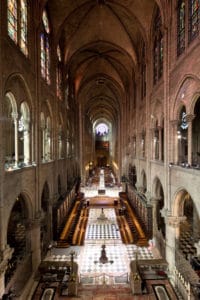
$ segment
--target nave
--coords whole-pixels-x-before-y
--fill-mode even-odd
[[[110,299],[114,300],[135,299],[157,299],[163,295],[163,300],[178,299],[168,280],[167,273],[167,265],[160,255],[158,251],[151,241],[143,245],[127,242],[122,238],[123,230],[120,228],[127,225],[122,224],[121,218],[125,218],[125,214],[123,210],[128,209],[121,205],[119,197],[108,197],[102,196],[88,197],[87,192],[83,202],[82,210],[78,210],[80,218],[83,211],[87,210],[87,223],[80,230],[79,235],[84,229],[84,238],[83,245],[70,245],[59,247],[59,243],[55,244],[50,250],[44,261],[51,268],[40,274],[35,282],[35,291],[33,291],[32,300],[44,300],[46,296],[45,291],[52,289],[52,298],[47,299],[62,299],[66,296],[69,299],[74,299],[77,295],[80,299],[95,300],[93,299],[103,300]],[[71,261],[72,255],[77,267],[77,277],[76,288],[73,295],[71,295],[70,288],[70,273],[66,275],[65,263]],[[138,272],[143,276],[141,295],[133,288]],[[52,266],[55,268],[54,264],[57,264],[64,269],[62,275],[55,276],[55,269],[52,273]],[[67,221],[60,235],[62,236],[69,228]],[[102,178],[100,182],[101,189],[105,187]],[[139,265],[140,271],[134,270]],[[141,230],[140,226],[138,221],[138,230]],[[118,216],[121,210],[122,215]],[[96,189],[97,182],[95,182]],[[129,227],[128,231],[131,231]]]
[[[132,244],[123,244],[117,222],[114,207],[103,207],[104,220],[102,217],[102,208],[98,207],[90,207],[85,239],[83,246],[72,246],[65,248],[61,248],[53,247],[49,252],[45,260],[47,263],[56,262],[61,264],[70,261],[71,253],[74,253],[74,259],[78,266],[78,289],[77,294],[80,299],[95,300],[93,299],[104,300],[108,295],[113,300],[136,299],[131,290],[130,284],[131,262],[144,261],[147,270],[143,272],[145,277],[146,284],[141,296],[137,295],[137,299],[157,299],[156,291],[153,287],[160,284],[165,287],[167,295],[173,295],[173,298],[162,298],[165,299],[178,299],[175,294],[162,268],[162,262],[160,266],[159,264],[162,260],[156,248],[152,244],[147,247],[142,247]],[[59,280],[51,279],[47,277],[44,273],[35,287],[36,289],[31,299],[34,300],[42,300],[46,289],[53,286],[54,295],[52,299],[63,299],[66,295],[68,299],[75,299],[75,297],[68,295],[67,290],[63,295],[59,286]],[[107,261],[101,263],[102,245],[105,245]],[[148,260],[150,264],[155,260],[155,266],[148,269]],[[117,234],[110,229],[114,227]],[[108,236],[108,230],[110,235]]]

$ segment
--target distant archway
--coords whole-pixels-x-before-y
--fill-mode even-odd
[[[29,255],[31,252],[31,242],[28,227],[29,221],[28,223],[29,215],[28,208],[24,196],[20,193],[18,197],[17,197],[10,214],[10,217],[8,222],[7,235],[7,243],[13,251],[11,259],[8,262],[7,268],[5,274],[5,287],[7,287],[11,281],[17,282],[19,279],[21,285],[26,282],[27,278],[32,271],[31,262],[31,255]],[[21,275],[20,280],[18,276],[16,276],[17,272],[20,272],[20,268],[23,264],[25,269],[26,267],[27,273],[25,276]]]
[[[51,233],[50,235],[51,229],[50,231],[51,225],[51,216],[49,207],[49,203],[50,199],[49,200],[50,195],[49,191],[49,187],[47,183],[48,182],[45,182],[42,193],[41,200],[42,217],[41,224],[40,238],[41,244],[41,257],[44,258],[47,253],[51,239]]]
[[[175,197],[174,214],[175,216],[180,217],[185,217],[185,220],[184,220],[180,223],[178,241],[179,248],[182,252],[186,259],[190,260],[190,257],[196,254],[196,249],[194,246],[195,242],[198,242],[200,234],[200,218],[199,216],[193,200],[190,194],[184,189],[180,189],[177,193]],[[185,244],[186,245],[188,245],[186,250]]]

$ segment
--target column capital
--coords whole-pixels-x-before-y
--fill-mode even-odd
[[[192,114],[188,114],[187,116],[186,114],[186,119],[188,123],[192,122],[195,117],[196,116]]]
[[[166,217],[166,223],[170,226],[174,228],[175,228],[179,227],[180,223],[186,220],[186,216],[176,217],[178,216],[170,216]]]
[[[151,203],[157,204],[162,198],[163,197],[151,197]]]
[[[16,112],[12,113],[11,115],[14,121],[15,119],[15,122],[18,118],[18,113],[14,113]]]

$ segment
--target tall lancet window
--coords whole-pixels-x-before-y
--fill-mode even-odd
[[[163,35],[161,29],[162,24],[161,22],[161,18],[159,10],[158,9],[154,22],[154,38],[153,57],[153,61],[154,71],[153,69],[154,77],[153,75],[154,80],[154,84],[156,84],[163,74]]]
[[[41,49],[41,53],[40,57],[41,63],[41,75],[49,85],[50,83],[50,52],[49,41],[50,29],[49,22],[46,10],[43,11],[42,20],[42,30],[40,35]]]
[[[177,19],[177,55],[179,55],[184,52],[185,48],[185,0],[179,0],[178,2]]]
[[[23,53],[26,55],[28,54],[27,37],[27,2],[26,0],[22,0],[20,1],[21,5],[21,10],[20,17],[21,15],[20,22],[20,47]]]
[[[21,51],[27,56],[28,54],[28,43],[27,34],[28,28],[27,30],[28,25],[27,8],[27,1],[25,0],[8,0],[7,3],[7,20],[8,34],[11,39],[19,46]]]
[[[56,93],[58,98],[61,99],[62,97],[62,69],[61,67],[62,59],[60,47],[58,45],[57,50],[57,62],[56,79]]]
[[[189,0],[189,41],[191,41],[197,36],[199,32],[199,28],[200,10],[200,0]]]
[[[16,43],[17,43],[17,33],[18,25],[17,14],[18,16],[17,7],[17,1],[15,0],[8,0],[8,34],[12,40]]]

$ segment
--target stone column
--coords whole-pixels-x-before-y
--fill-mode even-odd
[[[169,123],[171,123],[172,129],[172,141],[174,141],[174,145],[172,142],[171,149],[172,153],[171,153],[170,157],[175,164],[179,163],[178,162],[178,141],[177,132],[178,120],[173,120]]]
[[[26,121],[24,125],[23,138],[24,136],[24,162],[25,164],[29,164],[30,160],[30,140],[29,125],[28,121]]]
[[[192,122],[195,116],[193,115],[187,115],[188,131],[188,138],[187,136],[188,140],[188,164],[191,165],[192,165]]]
[[[7,266],[9,260],[11,259],[14,249],[10,248],[10,247],[8,244],[5,249],[0,253],[0,297],[4,294],[5,290],[5,273]]]
[[[151,150],[150,159],[153,159],[154,161],[155,157],[155,150],[154,135],[154,128],[151,128],[150,131],[150,137],[151,141],[150,139],[151,146]]]
[[[162,127],[159,126],[158,128],[159,134],[159,161],[163,160],[162,159],[162,146],[163,148],[162,141]]]
[[[157,231],[158,233],[157,214],[157,210],[158,204],[161,199],[162,198],[152,198],[151,200],[152,208],[153,206],[152,212],[153,228],[153,236],[156,236]]]
[[[18,155],[18,114],[12,114],[13,119],[14,123],[14,137],[15,153],[15,166],[17,169],[18,165],[18,158],[19,160]]]
[[[45,125],[41,126],[42,136],[42,160],[44,163],[45,159],[45,126],[43,126]]]
[[[173,271],[176,264],[176,258],[175,254],[176,248],[176,240],[180,239],[179,238],[180,232],[180,224],[183,220],[184,222],[186,218],[185,216],[181,217],[171,216],[167,216],[165,213],[166,231],[166,259],[169,265],[169,270],[171,274],[175,274],[174,273]]]
[[[198,242],[194,244],[197,250],[197,256],[200,257],[200,239]]]
[[[40,235],[40,227],[41,217],[41,213],[39,210],[38,213],[36,213],[35,219],[30,222],[29,227],[30,227],[31,239],[32,258],[32,264],[33,272],[36,271],[41,261],[41,254]]]

